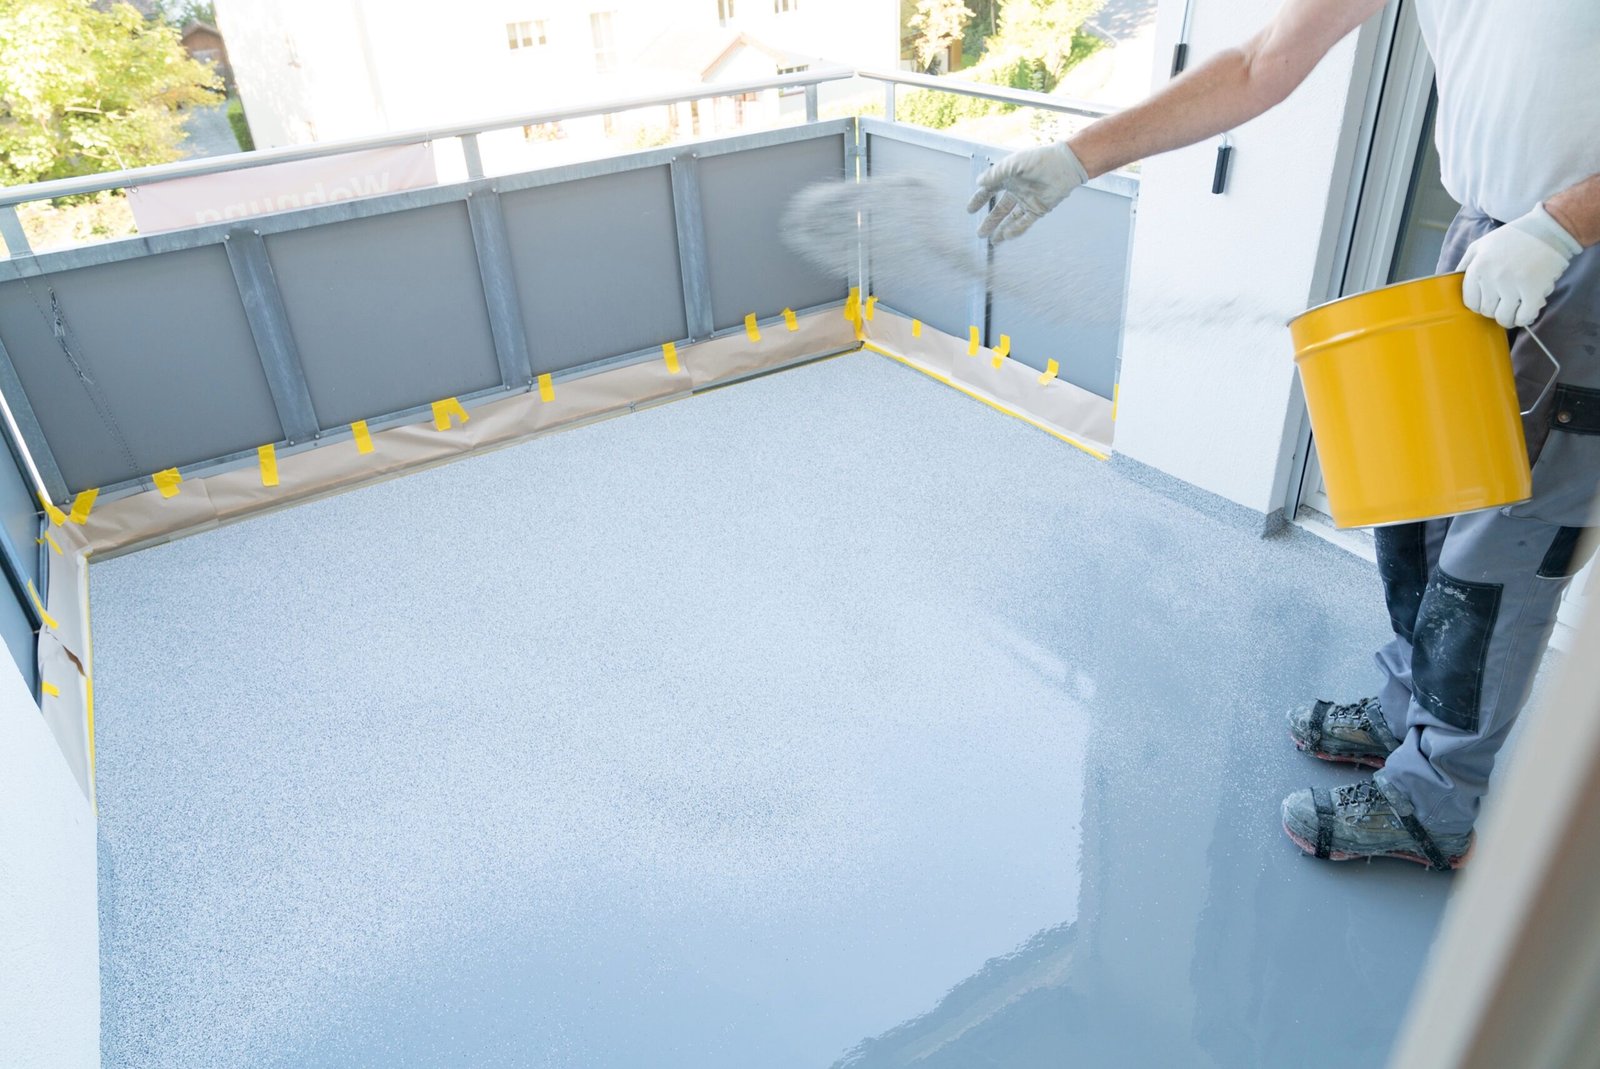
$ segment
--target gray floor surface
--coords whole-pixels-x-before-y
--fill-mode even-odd
[[[1400,862],[1334,865],[1302,857],[1281,834],[1278,802],[1290,789],[1360,776],[1293,752],[1281,716],[1294,702],[1369,692],[1385,619],[1373,568],[1302,532],[1265,542],[1134,484],[1059,442],[884,359],[858,353],[241,523],[93,566],[106,1066],[686,1066],[705,1067],[1350,1066],[1382,1063],[1452,880]]]

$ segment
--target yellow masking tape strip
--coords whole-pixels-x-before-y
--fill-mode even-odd
[[[922,321],[918,319],[914,319],[912,323],[912,336],[919,339],[922,335],[923,326]]]
[[[1003,358],[1009,355],[1011,347],[1011,340],[1008,334],[1001,334],[999,345],[995,349],[997,356]]]
[[[758,342],[762,339],[755,313],[745,315],[744,322],[746,332],[749,338],[753,342]]]
[[[372,452],[374,447],[367,422],[363,420],[351,424],[354,440],[359,453],[364,454]]]
[[[258,460],[261,472],[262,485],[268,487],[280,485],[275,450],[273,444],[268,444],[258,447]]]
[[[857,322],[861,319],[860,304],[860,287],[851,287],[844,311],[844,315],[847,321]]]
[[[977,356],[980,346],[980,334],[978,326],[971,326],[969,329],[969,343],[967,351],[967,355],[972,356]]]
[[[92,610],[89,588],[89,573],[86,569],[82,572],[84,585],[83,600],[85,614],[84,621],[85,660],[84,677],[86,731],[90,769],[90,792],[94,794],[96,753],[95,744],[94,717],[93,658],[93,645]]]
[[[85,677],[86,726],[89,745],[89,753],[91,780],[92,785],[94,780],[96,756],[94,726],[93,687],[92,677]]]
[[[791,332],[797,332],[799,329],[797,315],[792,308],[785,308],[783,313],[787,330]]]
[[[855,340],[859,342],[864,340],[865,336],[863,322],[859,317],[852,321],[853,325]]]
[[[52,503],[46,495],[41,492],[38,496],[51,522],[59,526],[64,525],[67,521],[67,516],[63,511]]]
[[[555,396],[552,373],[540,374],[537,381],[539,394],[542,402],[548,403],[553,401]]]
[[[996,410],[1028,424],[1102,461],[1110,459],[1107,454],[1078,441],[1020,412],[989,399],[936,372],[927,369],[889,350],[868,342],[863,348],[901,363],[930,377]]]
[[[45,625],[50,628],[58,628],[58,623],[46,610],[43,602],[37,592],[32,580],[28,580],[28,589],[33,602]]]
[[[54,697],[60,697],[60,691],[58,687],[47,681],[42,681],[41,688],[44,694]]]
[[[75,499],[70,515],[71,520],[80,525],[85,524],[100,491],[96,487],[82,491]]]
[[[42,545],[48,543],[55,553],[62,554],[63,550],[47,529],[41,538],[36,539],[36,544]]]
[[[680,374],[681,368],[675,343],[669,342],[662,345],[665,364],[670,374]]]
[[[432,408],[435,428],[442,431],[450,429],[453,418],[464,424],[469,421],[470,417],[457,398],[451,397],[433,403]]]
[[[1059,372],[1059,365],[1058,361],[1054,359],[1049,359],[1045,370],[1039,377],[1039,381],[1041,385],[1045,385],[1056,378]]]
[[[183,480],[177,468],[171,468],[155,473],[152,477],[154,483],[163,498],[170,498],[176,496],[179,491],[179,485]]]
[[[1114,384],[1112,404],[1112,419],[1114,423],[1117,418],[1118,407],[1120,388],[1120,383]]]
[[[864,307],[864,316],[866,320],[870,321],[874,319],[876,305],[878,302],[878,297],[874,295],[867,298]]]

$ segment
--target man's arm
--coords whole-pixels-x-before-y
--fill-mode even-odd
[[[1587,247],[1600,244],[1600,173],[1554,195],[1543,203],[1547,211],[1580,245]]]
[[[1096,122],[1067,141],[1091,179],[1145,157],[1180,148],[1237,127],[1281,103],[1303,81],[1334,44],[1383,7],[1386,0],[1287,0],[1266,27],[1240,46],[1223,51],[1175,79],[1141,103]]]
[[[1019,236],[1086,180],[1148,156],[1182,147],[1233,128],[1265,112],[1288,96],[1336,42],[1383,6],[1386,0],[1287,0],[1269,24],[1240,47],[1228,49],[1178,77],[1143,102],[1092,124],[1067,141],[1016,152],[983,174],[968,211],[977,211],[998,194],[998,201],[979,229],[979,235],[1001,241]]]

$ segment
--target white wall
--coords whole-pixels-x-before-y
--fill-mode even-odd
[[[361,45],[362,28],[351,0],[217,0],[217,20],[228,47],[235,78],[257,149],[370,135],[384,129],[383,117]]]
[[[10,1069],[75,1069],[100,1065],[100,1004],[95,815],[10,657],[0,657],[0,1064]]]
[[[1325,297],[1334,236],[1349,186],[1349,164],[1368,76],[1354,35],[1337,46],[1286,104],[1232,133],[1233,165],[1226,195],[1211,194],[1216,140],[1144,162],[1132,258],[1115,446],[1119,453],[1264,514],[1283,507],[1294,444],[1302,417],[1286,320]],[[1279,0],[1201,0],[1195,6],[1190,47],[1191,65],[1249,36],[1271,16]],[[1162,0],[1158,27],[1156,80],[1162,82],[1181,21],[1183,0]]]

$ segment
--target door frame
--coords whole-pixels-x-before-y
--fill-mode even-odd
[[[1423,40],[1413,0],[1396,0],[1383,11],[1358,137],[1358,165],[1353,169],[1333,258],[1325,301],[1387,284],[1411,201],[1415,171],[1425,152],[1424,136],[1428,128],[1435,68]],[[1324,516],[1329,512],[1302,397],[1300,428],[1286,493],[1284,516],[1297,523],[1302,506]]]

